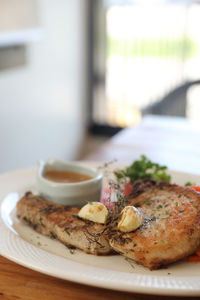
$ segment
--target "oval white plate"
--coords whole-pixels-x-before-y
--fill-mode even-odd
[[[194,296],[200,295],[200,263],[195,264],[183,262],[176,263],[165,269],[155,271],[151,271],[145,268],[127,260],[121,256],[117,255],[107,256],[96,256],[88,255],[76,249],[73,254],[63,245],[57,241],[45,237],[35,232],[30,228],[20,223],[15,216],[15,209],[16,203],[21,195],[26,191],[34,189],[36,169],[27,169],[0,175],[0,254],[15,262],[34,270],[63,279],[94,286],[117,290],[149,294]],[[193,181],[200,184],[200,177],[197,175],[183,173],[171,171],[173,181],[183,185],[187,181]]]

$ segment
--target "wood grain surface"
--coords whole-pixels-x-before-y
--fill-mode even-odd
[[[144,295],[121,292],[103,289],[82,285],[48,276],[21,266],[1,256],[0,257],[0,299],[5,300],[42,300],[65,300],[63,299],[77,300],[81,299],[86,300],[102,300],[106,299],[115,300],[157,300],[161,299],[165,300],[170,299],[170,300],[181,299],[190,299],[187,297],[171,297],[148,295]]]

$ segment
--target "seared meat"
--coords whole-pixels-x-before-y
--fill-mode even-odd
[[[38,196],[33,195],[32,193],[28,192],[17,204],[17,217],[25,223],[31,226],[38,232],[51,237],[52,238],[56,238],[64,244],[76,247],[88,253],[97,255],[100,254],[107,254],[112,251],[105,232],[107,226],[83,220],[78,217],[79,208],[53,204],[45,200]]]
[[[155,269],[179,260],[195,252],[200,246],[200,194],[192,189],[179,186],[174,184],[163,183],[156,183],[149,180],[138,182],[133,190],[132,198],[128,200],[128,205],[136,206],[141,211],[145,218],[143,225],[133,232],[129,233],[124,233],[117,231],[117,233],[113,234],[110,240],[110,245],[118,252],[151,269]]]
[[[133,191],[132,196],[125,205],[131,205],[135,206],[140,210],[144,217],[144,223],[136,230],[129,233],[122,233],[116,229],[116,216],[112,219],[108,225],[104,225],[83,220],[78,217],[79,208],[53,204],[31,193],[27,193],[17,204],[17,216],[25,223],[33,227],[33,229],[52,238],[56,238],[64,244],[74,246],[88,253],[95,254],[107,254],[114,250],[135,261],[151,269],[156,269],[182,259],[198,250],[200,246],[200,194],[192,189],[179,186],[174,184],[163,183],[158,183],[148,180],[144,180],[135,184]]]

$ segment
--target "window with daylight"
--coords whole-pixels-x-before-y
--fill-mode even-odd
[[[91,44],[90,79],[91,96],[90,126],[93,133],[113,134],[121,128],[138,124],[143,114],[150,113],[174,115],[197,118],[198,114],[198,98],[200,98],[199,82],[200,78],[200,2],[188,0],[159,1],[153,0],[144,1],[140,0],[118,0],[92,0],[90,14]]]

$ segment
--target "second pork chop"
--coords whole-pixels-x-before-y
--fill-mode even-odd
[[[134,231],[129,233],[123,233],[118,231],[111,236],[110,243],[114,250],[135,261],[151,269],[156,269],[160,267],[182,259],[187,256],[194,253],[200,246],[200,194],[191,189],[172,184],[164,183],[157,183],[148,180],[137,183],[133,192],[133,197],[128,201],[128,205],[136,206],[140,210],[144,217],[144,221],[141,227]]]

